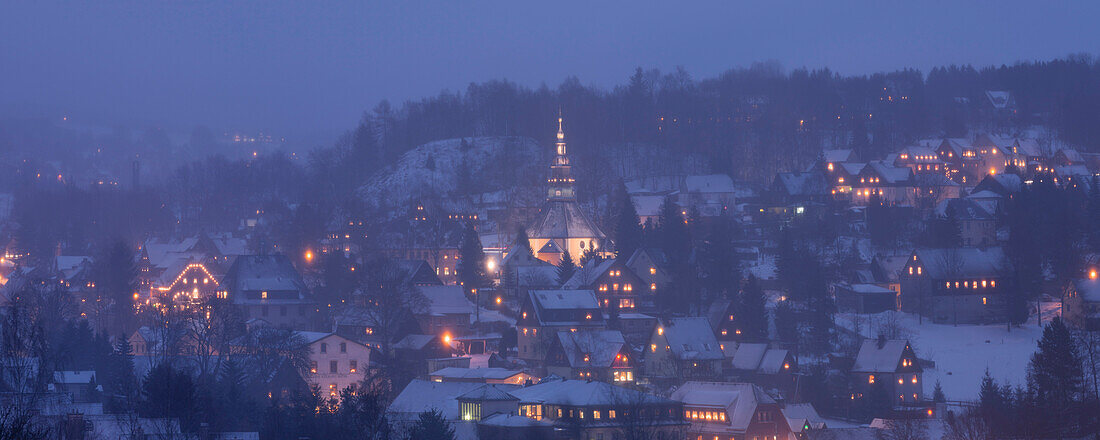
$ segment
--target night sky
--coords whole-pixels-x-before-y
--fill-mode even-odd
[[[787,67],[829,67],[844,74],[853,74],[955,63],[985,65],[1058,57],[1077,52],[1100,53],[1100,2],[1011,0],[971,2],[833,2],[735,1],[663,2],[548,1],[537,2],[491,1],[206,1],[168,2],[139,0],[99,2],[7,1],[0,8],[0,116],[65,116],[95,124],[159,124],[184,129],[200,123],[219,129],[265,130],[285,134],[329,135],[351,127],[362,112],[384,97],[396,102],[437,93],[442,89],[461,90],[470,82],[504,77],[528,86],[557,85],[568,75],[577,75],[583,83],[608,87],[625,81],[636,65],[668,71],[681,64],[698,79],[756,61],[777,60]]]

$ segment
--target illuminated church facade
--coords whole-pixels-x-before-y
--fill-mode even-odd
[[[551,164],[546,205],[541,208],[539,219],[527,229],[530,247],[538,259],[554,264],[559,263],[566,249],[573,259],[577,260],[587,251],[591,249],[602,251],[606,235],[590,220],[577,203],[575,196],[575,180],[573,176],[562,125],[562,119],[559,114],[555,154]]]

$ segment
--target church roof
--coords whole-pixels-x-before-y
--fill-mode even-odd
[[[551,200],[544,206],[541,218],[527,230],[530,238],[550,239],[587,238],[604,239],[605,235],[583,212],[575,201],[569,200]]]

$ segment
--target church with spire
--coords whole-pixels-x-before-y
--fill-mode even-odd
[[[548,184],[547,201],[540,211],[540,218],[527,229],[531,247],[538,259],[554,264],[559,263],[566,250],[576,261],[587,251],[591,249],[602,251],[606,235],[588,217],[578,205],[575,195],[575,180],[573,176],[562,124],[562,118],[559,113],[558,121],[559,129],[556,136],[556,148],[554,157],[551,163]]]

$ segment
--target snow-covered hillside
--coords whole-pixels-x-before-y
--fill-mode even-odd
[[[369,205],[377,207],[391,207],[400,206],[411,200],[428,194],[445,195],[452,193],[459,185],[459,169],[464,163],[477,191],[492,191],[515,183],[515,178],[536,177],[541,179],[521,182],[534,184],[541,181],[547,165],[541,158],[542,152],[538,143],[528,137],[477,137],[464,139],[467,147],[463,148],[463,139],[451,139],[432,142],[417,147],[403,155],[397,163],[389,167],[361,188],[359,193]]]
[[[896,318],[896,324],[911,342],[919,358],[935,361],[936,368],[924,370],[925,394],[930,397],[936,380],[940,381],[946,396],[949,400],[973,400],[977,398],[981,380],[986,370],[1000,383],[1009,383],[1014,386],[1025,384],[1027,365],[1036,348],[1043,329],[1036,325],[1034,315],[1027,323],[1008,331],[1005,325],[963,325],[935,324],[926,319],[922,325],[917,316],[907,313],[885,312],[856,319],[856,315],[843,313],[836,315],[837,324],[870,338],[875,337],[879,326]]]

